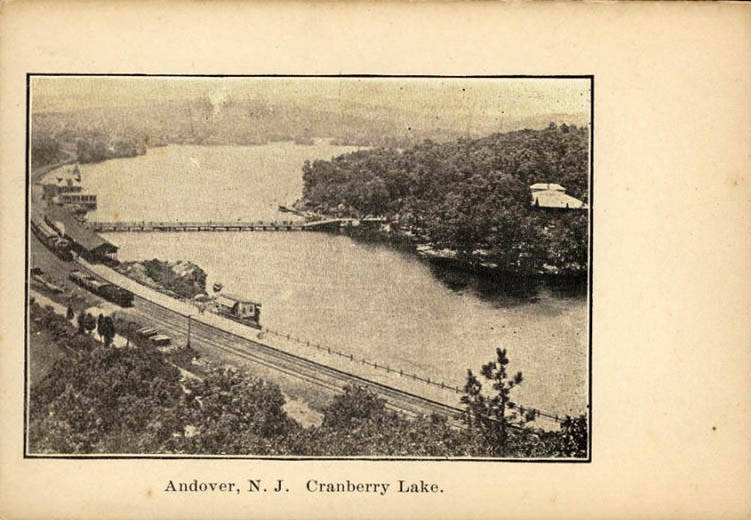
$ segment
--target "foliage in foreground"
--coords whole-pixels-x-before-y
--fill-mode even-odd
[[[560,431],[550,432],[523,427],[509,427],[502,439],[494,438],[476,421],[468,428],[460,428],[439,416],[408,418],[388,409],[384,400],[361,387],[347,387],[323,412],[322,425],[304,428],[284,411],[285,399],[279,387],[245,373],[229,369],[208,369],[205,378],[187,378],[158,351],[136,345],[130,348],[113,348],[96,341],[93,336],[80,332],[50,310],[32,305],[32,330],[51,330],[54,341],[68,354],[57,361],[46,376],[31,387],[29,440],[31,453],[144,453],[354,456],[439,456],[586,457],[587,425],[585,416],[569,420]],[[481,414],[481,409],[468,407],[468,413]]]

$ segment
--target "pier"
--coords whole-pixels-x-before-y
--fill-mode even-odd
[[[363,219],[343,218],[331,218],[322,220],[305,222],[285,221],[275,221],[267,222],[259,221],[247,222],[235,221],[199,222],[177,221],[170,222],[144,221],[123,221],[105,222],[97,221],[88,223],[95,232],[251,232],[312,231],[336,231],[342,228],[379,225],[386,221],[382,218],[367,218]]]

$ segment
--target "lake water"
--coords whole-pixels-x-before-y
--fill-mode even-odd
[[[255,220],[294,219],[293,214],[279,214],[278,205],[290,205],[301,196],[303,184],[301,168],[305,160],[327,159],[359,148],[328,145],[326,141],[317,140],[315,145],[296,145],[290,142],[280,142],[262,146],[171,146],[148,149],[148,154],[134,158],[118,159],[81,167],[84,189],[97,194],[98,210],[89,214],[89,220],[109,221],[158,220],[168,221],[179,220]]]
[[[469,367],[477,374],[482,364],[495,358],[495,347],[508,348],[511,372],[522,370],[525,381],[512,394],[517,402],[557,414],[583,413],[587,402],[587,303],[585,294],[561,295],[542,287],[533,297],[512,297],[487,280],[454,272],[442,273],[414,256],[383,244],[355,241],[346,236],[320,233],[137,233],[107,234],[107,238],[120,246],[119,258],[124,261],[149,259],[190,260],[208,272],[208,285],[220,280],[227,290],[263,302],[262,325],[394,367],[462,387]],[[132,159],[121,159],[82,167],[84,187],[99,196],[99,210],[91,219],[151,220],[268,220],[291,217],[277,213],[278,204],[290,204],[302,194],[301,167],[305,159],[328,158],[353,149],[319,142],[311,147],[284,143],[250,147],[171,146],[149,150],[147,155]]]

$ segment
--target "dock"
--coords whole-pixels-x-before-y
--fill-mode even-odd
[[[343,228],[358,227],[362,225],[380,225],[386,219],[378,218],[355,219],[351,218],[331,218],[322,220],[305,222],[285,221],[273,221],[269,222],[257,221],[252,222],[230,221],[187,222],[179,221],[166,222],[150,221],[119,221],[109,222],[97,221],[89,222],[89,227],[97,232],[240,232],[325,231],[335,231]]]

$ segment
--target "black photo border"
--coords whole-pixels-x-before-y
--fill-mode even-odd
[[[285,461],[381,461],[404,462],[414,461],[467,462],[490,462],[587,464],[592,462],[593,405],[592,401],[593,363],[592,327],[593,323],[594,179],[595,79],[594,74],[574,75],[402,75],[376,74],[327,74],[319,75],[297,74],[167,74],[145,73],[60,73],[26,72],[25,170],[25,250],[24,319],[24,374],[23,459],[104,460],[137,459],[144,460],[262,460]],[[30,237],[31,162],[30,158],[31,134],[31,81],[32,77],[97,77],[192,78],[270,78],[371,79],[375,78],[422,79],[588,79],[590,88],[589,162],[588,223],[589,227],[588,268],[588,397],[587,411],[588,421],[588,445],[586,458],[543,458],[539,459],[472,457],[410,457],[376,456],[372,457],[286,456],[223,455],[113,454],[28,454],[29,390],[29,307],[30,275],[29,271]]]

